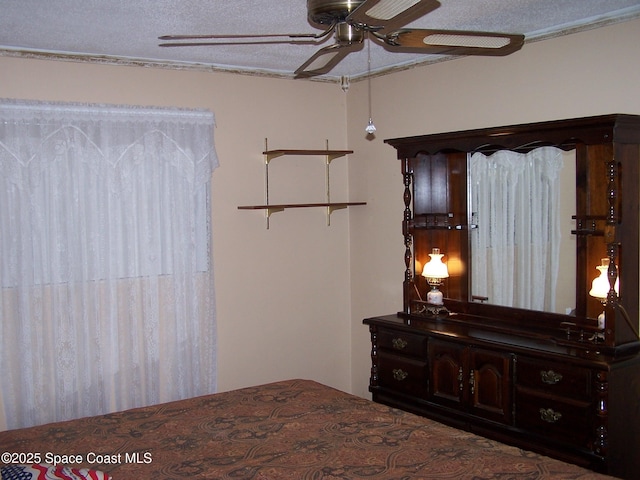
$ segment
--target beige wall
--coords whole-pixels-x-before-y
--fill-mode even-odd
[[[223,390],[290,377],[310,378],[368,397],[369,353],[368,332],[361,322],[365,316],[397,312],[400,308],[404,250],[400,228],[403,208],[401,171],[393,149],[382,142],[386,138],[470,128],[617,112],[640,113],[640,74],[635,46],[640,44],[640,20],[524,46],[523,51],[506,58],[463,58],[373,79],[373,112],[378,134],[372,142],[363,137],[366,120],[366,82],[354,83],[346,95],[337,85],[236,75],[6,58],[0,58],[0,97],[83,102],[209,108],[217,114],[216,145],[221,165],[213,176],[213,227],[219,342],[219,390]],[[355,155],[332,161],[332,200],[367,200],[368,205],[334,213],[328,228],[323,210],[294,210],[273,214],[269,231],[260,212],[238,211],[236,206],[264,202],[263,152],[265,136],[271,148],[323,148],[327,138],[331,148],[353,148]],[[322,159],[274,159],[271,170],[271,201],[323,201],[324,179]]]

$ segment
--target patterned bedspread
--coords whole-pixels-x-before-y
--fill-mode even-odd
[[[81,468],[94,468],[110,474],[114,480],[243,479],[272,480],[399,479],[462,479],[585,480],[610,478],[555,460],[448,427],[424,418],[394,409],[306,380],[285,381],[116,413],[0,433],[0,452],[39,453],[42,459]]]

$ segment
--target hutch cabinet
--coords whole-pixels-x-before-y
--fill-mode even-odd
[[[372,341],[370,389],[375,401],[408,410],[492,438],[622,478],[636,478],[640,468],[640,342],[638,338],[639,292],[640,115],[611,115],[385,140],[396,149],[403,173],[405,210],[401,229],[405,244],[402,312],[366,319]],[[575,243],[575,308],[565,314],[490,304],[490,300],[474,294],[471,278],[473,251],[471,239],[478,225],[470,204],[469,158],[475,151],[490,155],[501,150],[525,153],[545,145],[575,152],[575,202],[572,231],[566,233]],[[420,271],[433,248],[439,248],[450,265],[448,278],[443,279],[444,308],[433,309],[425,300],[428,286]],[[591,284],[604,257],[609,288],[606,299],[599,300],[589,295]]]

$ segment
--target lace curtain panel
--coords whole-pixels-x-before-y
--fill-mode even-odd
[[[478,227],[471,235],[473,256],[472,273],[473,294],[488,298],[488,303],[544,311],[554,311],[556,307],[556,290],[558,274],[560,235],[560,217],[558,212],[559,174],[562,167],[562,151],[553,147],[541,147],[525,154],[503,150],[489,156],[475,152],[470,159],[471,195],[473,221]]]
[[[216,327],[212,264],[210,258],[210,179],[218,163],[213,142],[214,117],[210,111],[47,103],[0,100],[0,372],[0,429],[10,429],[109,412],[213,392],[216,387]]]

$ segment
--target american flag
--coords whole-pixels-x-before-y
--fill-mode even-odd
[[[0,468],[0,480],[113,480],[110,476],[102,472],[96,470],[72,468],[59,465],[53,466],[37,464],[31,465],[15,465],[5,466]]]

